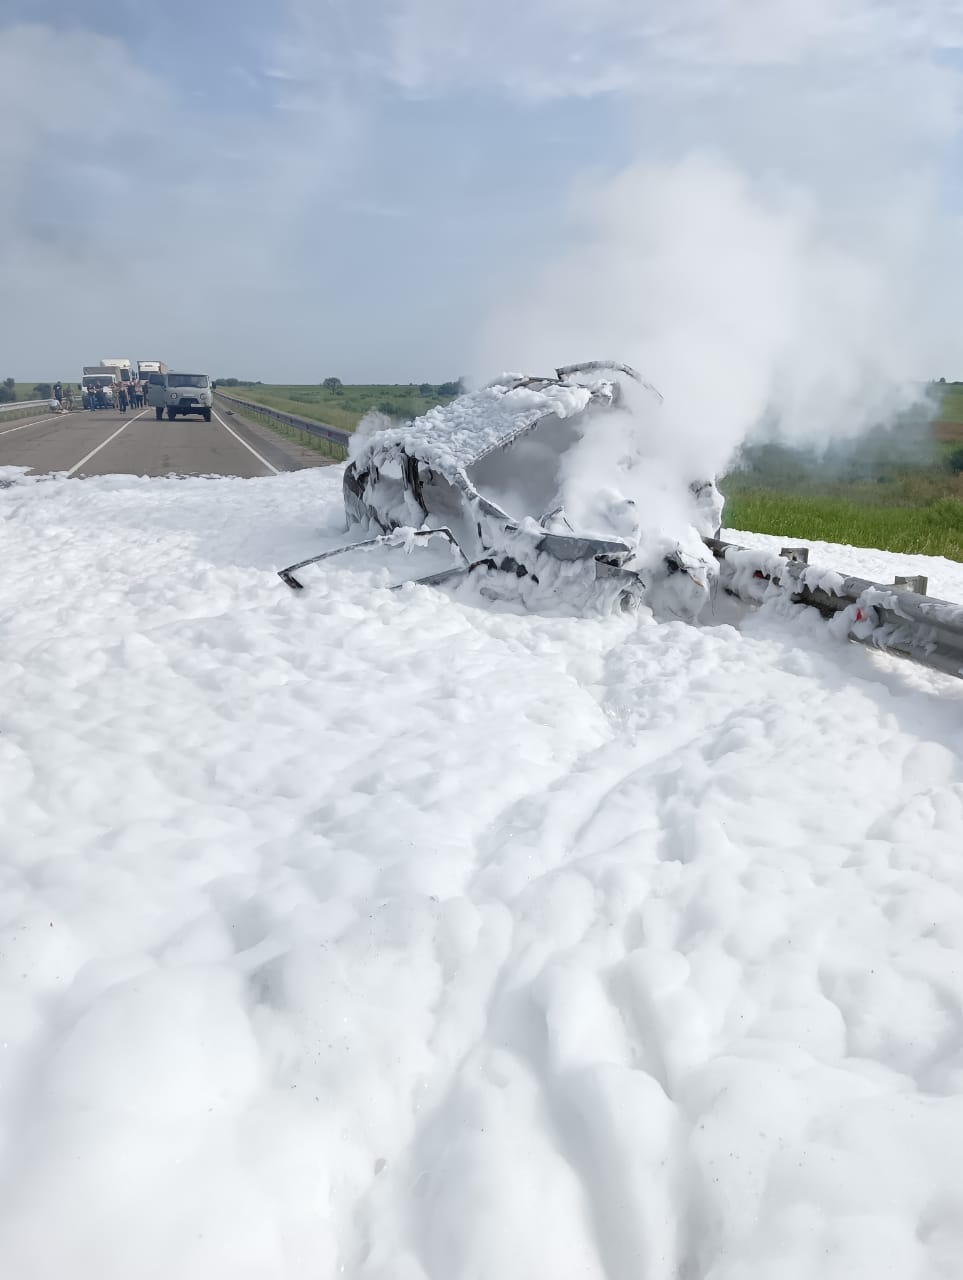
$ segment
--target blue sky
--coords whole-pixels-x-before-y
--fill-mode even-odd
[[[933,285],[934,321],[924,343],[891,341],[906,361],[955,361],[931,256],[951,254],[959,242],[959,18],[951,0],[677,0],[673,4],[617,0],[491,0],[483,7],[454,0],[288,0],[284,3],[169,0],[0,0],[0,156],[8,179],[0,189],[1,376],[59,376],[104,354],[152,355],[264,380],[440,380],[540,359],[594,356],[603,337],[628,357],[649,354],[656,320],[639,312],[649,290],[683,331],[683,305],[700,309],[687,267],[714,237],[713,203],[744,183],[744,222],[731,228],[733,261],[743,250],[738,238],[795,217],[799,233],[773,239],[783,252],[861,254],[852,272],[838,271],[876,310],[885,294],[866,280],[892,276],[894,309]],[[654,226],[644,214],[669,189],[687,202]],[[639,234],[619,204],[638,181]],[[689,192],[693,157],[707,157],[704,192]],[[694,203],[705,225],[678,241],[672,225],[686,225]],[[817,324],[809,297],[800,299],[792,324]],[[768,274],[807,278],[779,259]],[[677,261],[678,280],[665,280],[661,263]],[[829,299],[834,315],[856,303]]]

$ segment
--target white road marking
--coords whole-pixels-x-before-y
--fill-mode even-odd
[[[110,443],[130,425],[148,411],[144,409],[141,413],[125,421],[118,430],[113,433],[105,440],[79,461],[76,465],[65,473],[68,478],[72,476],[101,450]]]
[[[58,413],[39,420],[34,420],[0,432],[0,436],[4,436],[34,425],[40,425],[45,422],[53,420],[63,415]]]
[[[234,438],[254,455],[259,461],[264,466],[273,474],[280,474],[280,470],[270,463],[225,422],[216,411],[212,411],[214,417],[221,426],[231,434]]]

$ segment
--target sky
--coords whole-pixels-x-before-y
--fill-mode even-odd
[[[276,381],[437,381],[604,356],[631,360],[672,389],[736,372],[732,414],[745,417],[776,394],[797,419],[816,399],[846,406],[880,367],[913,377],[963,376],[956,301],[963,285],[960,88],[963,83],[963,7],[958,0],[496,0],[207,0],[0,0],[0,377],[66,377],[101,357],[158,358],[222,375]],[[802,388],[791,360],[817,370]]]

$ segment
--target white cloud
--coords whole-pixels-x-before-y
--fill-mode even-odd
[[[826,59],[865,61],[932,55],[938,49],[959,47],[963,38],[962,10],[957,0],[736,0],[528,0],[489,0],[485,5],[436,0],[393,0],[364,7],[343,34],[391,81],[412,92],[433,94],[461,85],[500,90],[528,99],[642,89],[655,81],[698,85],[697,73],[714,79],[721,74]],[[293,8],[309,31],[328,19],[310,0],[294,0]]]
[[[302,111],[256,119],[201,113],[181,89],[135,64],[124,41],[87,32],[34,25],[6,29],[0,42],[0,166],[0,269],[6,304],[0,316],[0,351],[29,377],[52,370],[61,376],[104,350],[126,349],[129,334],[140,333],[140,345],[185,358],[208,350],[216,360],[256,360],[258,349],[271,349],[280,316],[264,310],[263,299],[302,272],[304,235],[318,226],[326,195],[336,188],[353,140],[353,119],[336,94],[301,96]]]
[[[451,376],[466,364],[460,344],[489,280],[495,293],[501,261],[530,261],[533,278],[519,287],[521,311],[542,287],[569,311],[592,285],[581,264],[602,258],[609,279],[592,314],[605,333],[605,291],[622,307],[619,258],[636,253],[635,231],[677,261],[673,227],[696,259],[717,241],[662,205],[657,188],[720,203],[719,220],[754,226],[761,238],[793,234],[794,253],[826,252],[874,271],[872,310],[887,311],[887,274],[899,279],[892,296],[904,296],[916,261],[955,234],[944,209],[959,139],[960,60],[939,56],[960,45],[961,4],[945,0],[495,0],[482,5],[462,0],[287,0],[269,39],[253,23],[251,1],[223,11],[232,28],[229,56],[212,47],[207,92],[143,68],[123,38],[91,35],[76,25],[6,27],[0,40],[0,270],[9,304],[0,315],[0,354],[30,377],[85,347],[115,349],[128,325],[148,347],[175,355],[205,349],[220,369],[269,377],[311,376],[313,363],[413,376]],[[591,96],[602,96],[615,139],[599,135],[597,152],[581,141],[545,183],[543,211],[520,209],[508,173],[527,161],[510,130],[524,118],[530,139],[563,134]],[[403,130],[379,140],[376,130],[404,115],[407,129],[458,114],[457,145],[407,171]],[[508,316],[502,333],[514,335],[516,350],[484,349],[512,366],[524,358],[533,337]],[[475,150],[500,128],[509,164],[479,166]],[[559,191],[573,191],[567,255],[557,239]],[[660,275],[664,306],[700,305],[689,279],[674,297]],[[545,337],[567,338],[557,314],[532,318]],[[708,153],[715,175],[697,195],[692,174]],[[942,272],[917,275],[939,293],[956,270],[951,260]],[[936,367],[939,335],[926,322],[918,326]],[[786,271],[798,289],[798,272],[774,252],[772,272]],[[332,297],[326,285],[335,266],[348,288]],[[578,354],[600,346],[580,322]],[[558,293],[561,278],[579,280],[574,299]],[[635,343],[646,336],[634,328],[612,335]],[[164,29],[151,27],[153,50],[163,45]],[[802,325],[803,304],[786,324]]]

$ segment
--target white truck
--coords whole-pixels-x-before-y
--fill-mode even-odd
[[[137,360],[138,377],[143,382],[147,382],[151,373],[168,373],[168,367],[166,363],[156,360]]]
[[[207,374],[157,371],[148,373],[147,404],[155,409],[155,418],[160,420],[166,411],[169,420],[174,421],[178,415],[198,414],[210,422],[212,414],[212,391],[211,380]]]
[[[98,391],[102,391],[107,399],[112,398],[115,387],[119,380],[119,374],[117,368],[102,363],[98,365],[84,366],[81,382],[82,392],[85,398],[95,398]]]

